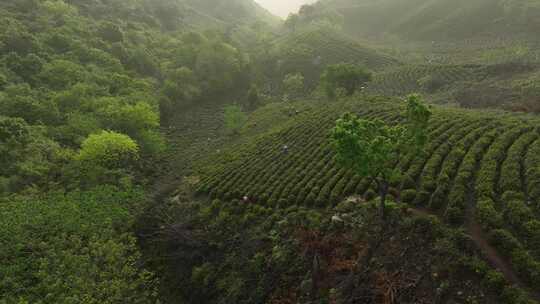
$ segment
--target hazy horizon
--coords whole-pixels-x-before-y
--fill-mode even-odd
[[[278,17],[286,18],[290,13],[297,12],[300,7],[304,4],[313,3],[317,0],[254,0],[269,11],[275,15],[280,16]]]

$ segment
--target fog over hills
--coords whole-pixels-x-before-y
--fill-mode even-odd
[[[303,4],[307,4],[314,3],[314,0],[256,0],[258,3],[267,9],[272,13],[283,18],[287,17],[289,13],[297,11]]]

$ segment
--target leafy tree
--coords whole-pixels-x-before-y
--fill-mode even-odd
[[[247,120],[247,116],[238,105],[230,105],[225,108],[224,113],[224,117],[226,129],[233,133],[233,134],[237,134],[242,127],[243,127]]]
[[[7,27],[0,31],[0,41],[2,41],[2,47],[1,51],[4,53],[8,53],[13,52],[20,55],[26,55],[37,49],[38,45],[34,36],[29,33],[25,26],[17,21],[11,19],[12,22],[7,23]]]
[[[336,97],[338,89],[344,89],[347,96],[353,95],[357,89],[371,80],[372,76],[372,73],[363,68],[355,65],[342,63],[343,64],[329,65],[321,77],[321,82],[323,85],[327,96],[332,99]]]
[[[284,26],[293,32],[295,32],[300,20],[299,21],[299,16],[296,14],[289,14],[289,15],[285,21],[284,24]]]
[[[256,85],[252,85],[249,90],[247,95],[247,99],[248,107],[251,109],[255,109],[259,103],[260,101],[260,96],[258,88]]]
[[[301,94],[304,89],[304,76],[300,73],[297,73],[293,74],[287,74],[284,79],[283,82],[284,87],[286,94],[292,97],[297,97]]]
[[[44,136],[44,132],[43,128],[29,126],[23,119],[0,116],[0,166],[2,169],[0,172],[0,193],[5,192],[16,192],[24,189],[28,186],[41,185],[47,183],[47,178],[54,168],[54,163],[59,161],[61,150],[58,144]]]
[[[143,75],[150,76],[155,76],[158,70],[156,61],[150,52],[146,49],[142,47],[136,47],[138,48],[131,49],[127,63],[128,66],[134,69],[139,73]]]
[[[201,84],[202,91],[209,95],[208,93],[221,93],[234,88],[238,80],[244,66],[244,62],[240,52],[235,48],[229,44],[217,41],[219,42],[211,42],[205,45],[198,51],[195,67],[195,71]]]
[[[84,68],[78,64],[74,62],[66,60],[59,59],[50,62],[44,65],[43,70],[40,75],[41,80],[52,88],[58,90],[65,89],[72,85],[73,85],[84,80],[86,76]]]
[[[195,100],[201,95],[201,91],[198,86],[198,82],[195,75],[192,70],[186,67],[181,67],[169,73],[167,80],[165,82],[163,91],[167,97],[172,101],[174,105],[180,106],[184,106],[188,105]]]
[[[120,42],[124,40],[124,35],[120,28],[116,24],[109,22],[104,22],[100,24],[99,30],[99,34],[103,40],[110,42]]]
[[[4,174],[10,171],[8,169],[15,163],[15,159],[21,157],[20,153],[22,148],[30,142],[30,131],[29,127],[23,119],[17,118],[11,118],[3,116],[0,116],[0,165],[3,169]]]
[[[149,104],[145,102],[139,102],[133,105],[130,104],[122,105],[112,102],[106,108],[102,110],[102,115],[105,115],[106,126],[111,129],[129,135],[130,137],[137,138],[140,132],[155,129],[159,127],[159,118],[157,114]]]
[[[41,71],[42,67],[44,63],[42,59],[38,56],[32,53],[27,55],[21,56],[16,53],[11,53],[6,56],[4,60],[7,68],[20,77],[26,82],[32,84],[36,82],[37,77]]]
[[[348,113],[338,120],[331,134],[331,138],[339,163],[349,168],[359,175],[368,179],[377,186],[380,199],[382,217],[385,218],[386,200],[389,190],[389,185],[391,181],[400,177],[401,173],[397,167],[403,155],[409,153],[420,153],[427,140],[427,126],[432,113],[417,95],[412,95],[407,98],[405,121],[404,125],[390,125],[379,119],[369,120],[361,119],[357,115]]]
[[[312,17],[315,14],[316,10],[315,6],[313,5],[305,4],[300,7],[299,12],[298,14],[303,18],[308,19]]]
[[[132,166],[138,158],[139,148],[136,142],[126,135],[109,131],[102,131],[101,133],[90,135],[82,144],[78,157],[79,160],[91,166],[100,166],[111,169],[122,168]]]
[[[41,123],[50,124],[54,124],[58,122],[60,114],[56,104],[50,100],[38,100],[39,97],[36,91],[31,89],[29,85],[25,83],[17,85],[8,85],[5,91],[5,95],[0,95],[0,115],[23,118],[27,122],[31,124]]]

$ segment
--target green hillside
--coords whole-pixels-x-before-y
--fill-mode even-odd
[[[540,304],[540,40],[540,5],[534,0],[323,0],[303,7],[283,22],[252,0],[2,0],[0,8],[0,304],[233,304],[417,304],[422,303],[471,304]]]
[[[301,71],[307,79],[314,83],[321,73],[308,62],[317,53],[324,53],[327,48],[330,55],[320,57],[332,59],[326,63],[351,62],[365,66],[375,72],[374,80],[368,87],[369,92],[391,96],[401,96],[415,92],[421,92],[437,103],[445,103],[471,108],[497,108],[516,111],[537,111],[539,58],[537,32],[539,28],[533,16],[538,10],[532,2],[520,1],[493,2],[480,0],[458,2],[440,0],[432,1],[351,1],[321,1],[302,8],[299,13],[290,17],[285,23],[285,33],[279,41],[285,41],[290,51],[278,55],[282,60],[290,54],[296,54],[296,61],[285,61],[284,66],[289,68],[287,72]],[[342,51],[344,45],[363,49],[362,56]],[[303,44],[307,37],[310,43]]]
[[[504,275],[510,283],[519,283],[524,288],[539,292],[540,256],[537,240],[540,211],[540,164],[537,156],[540,146],[539,118],[526,115],[515,115],[502,112],[470,111],[436,107],[430,126],[430,140],[425,155],[412,155],[398,165],[407,177],[394,183],[391,192],[395,200],[402,201],[436,216],[449,225],[466,229],[480,250],[486,250],[483,246],[484,238],[498,253],[499,257],[506,257],[511,267]],[[213,197],[227,200],[241,200],[245,196],[253,203],[266,207],[285,208],[292,206],[304,206],[314,208],[331,208],[346,198],[359,195],[369,200],[376,195],[366,181],[336,165],[333,152],[329,145],[328,133],[335,120],[346,111],[354,111],[367,118],[381,118],[392,123],[399,123],[401,110],[395,99],[361,98],[365,100],[338,103],[324,106],[298,104],[301,113],[292,120],[288,120],[248,144],[228,149],[223,155],[214,157],[202,172],[200,190]],[[488,263],[496,263],[495,258],[486,256]],[[478,236],[477,224],[484,231]],[[514,274],[520,279],[516,282]]]
[[[243,30],[248,24],[259,23],[260,8],[251,3],[244,12],[245,19],[237,22],[235,9],[227,14],[225,5],[220,12],[226,16],[211,16],[214,12],[195,9],[180,1],[51,1],[18,0],[0,2],[0,167],[0,303],[158,303],[159,280],[143,259],[138,239],[138,218],[144,214],[150,200],[158,193],[155,178],[170,173],[160,166],[176,146],[168,142],[167,133],[171,116],[181,117],[185,110],[206,101],[243,99],[250,84],[248,56],[238,48],[243,43],[226,29],[233,26],[236,32],[245,32],[248,41],[257,34],[257,29]],[[203,27],[188,20],[197,14],[208,16]],[[191,143],[177,139],[180,144]]]
[[[323,71],[327,65],[341,63],[349,63],[361,65],[375,71],[380,71],[401,65],[397,60],[386,54],[357,42],[336,30],[316,27],[300,30],[283,35],[272,42],[272,47],[269,52],[269,56],[275,65],[274,74],[268,76],[280,82],[286,74],[299,72],[305,77],[307,89],[311,90],[315,88]]]
[[[202,14],[208,15],[231,24],[235,24],[237,25],[243,23],[252,24],[258,22],[264,22],[270,24],[268,25],[276,26],[280,23],[280,19],[270,13],[255,2],[251,0],[236,0],[232,1],[214,0],[183,0],[187,6],[198,11]],[[208,23],[201,22],[200,15],[184,14],[190,18],[208,26]]]
[[[349,33],[359,35],[395,35],[405,39],[445,41],[487,37],[494,39],[513,39],[517,38],[536,39],[540,29],[539,19],[540,7],[536,1],[524,0],[502,1],[478,0],[461,0],[457,1],[439,0],[422,0],[406,1],[390,0],[376,1],[364,0],[360,1],[340,0],[325,0],[320,3],[321,9],[336,10],[343,15],[345,28]]]
[[[373,80],[368,86],[367,90],[371,93],[389,96],[405,96],[412,93],[419,92],[429,97],[431,101],[436,103],[457,105],[466,108],[500,108],[508,110],[525,111],[536,111],[535,101],[537,97],[535,89],[538,77],[538,68],[537,64],[515,63],[509,63],[485,65],[476,64],[462,65],[409,65],[376,74]]]

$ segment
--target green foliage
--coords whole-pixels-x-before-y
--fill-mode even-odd
[[[41,186],[47,184],[47,177],[57,172],[55,163],[60,161],[63,157],[61,148],[54,142],[50,140],[45,136],[42,128],[29,126],[25,121],[19,118],[12,118],[0,116],[0,165],[2,168],[0,175],[0,195],[7,193],[16,192],[31,186]]]
[[[350,168],[362,176],[367,176],[376,178],[381,177],[388,179],[396,174],[392,164],[399,160],[398,155],[401,148],[404,143],[405,135],[405,129],[401,126],[389,126],[380,120],[364,120],[353,114],[347,113],[342,118],[337,121],[336,126],[332,132],[332,140],[337,153],[338,161]]]
[[[207,92],[224,93],[225,91],[234,87],[238,84],[239,76],[244,68],[244,61],[240,52],[232,46],[223,42],[210,42],[207,46],[201,48],[197,54],[195,66],[201,86],[203,92]]]
[[[338,120],[331,134],[332,143],[337,155],[338,162],[362,176],[376,183],[378,189],[381,196],[381,204],[384,217],[385,200],[390,181],[402,173],[395,167],[401,160],[403,155],[410,153],[417,153],[422,150],[427,138],[425,132],[431,116],[431,112],[428,107],[423,104],[418,96],[412,95],[407,98],[406,124],[402,125],[391,126],[380,120],[369,120],[361,119],[354,114],[348,113]]]
[[[477,205],[476,215],[477,219],[485,228],[492,229],[497,228],[502,226],[503,220],[502,216],[495,208],[494,202],[490,199],[485,199],[478,202]]]
[[[261,100],[261,98],[259,90],[257,86],[252,84],[247,94],[247,104],[250,109],[255,109],[260,104]]]
[[[78,159],[89,167],[99,166],[111,169],[128,168],[134,165],[134,162],[138,159],[139,149],[138,145],[129,136],[109,131],[103,131],[100,133],[91,135],[82,143],[80,151],[78,155]]]
[[[56,194],[47,195],[43,198],[14,199],[0,204],[0,291],[3,303],[123,303],[156,303],[154,275],[139,267],[138,261],[140,254],[136,246],[134,235],[128,232],[143,200],[142,194],[139,190],[120,191],[114,188],[105,187],[88,192],[75,192],[68,195]]]
[[[113,100],[107,100],[106,106],[102,109],[100,111],[99,115],[103,118],[105,125],[114,130],[128,135],[143,144],[150,144],[150,142],[145,142],[145,134],[157,129],[160,124],[159,117],[152,107],[147,102],[139,102],[133,105],[119,105]]]
[[[287,74],[284,79],[283,84],[286,94],[291,97],[295,98],[301,95],[304,89],[304,76],[300,73],[296,73],[294,74]]]
[[[401,192],[401,200],[406,203],[413,203],[416,198],[417,194],[416,190],[412,189],[408,189],[406,190]]]
[[[482,31],[487,36],[498,34],[500,38],[505,37],[517,32],[530,39],[537,33],[536,29],[538,24],[537,19],[540,9],[536,1],[500,1],[490,2],[482,0],[460,0],[450,3],[444,0],[426,1],[415,2],[413,5],[396,0],[374,1],[363,3],[359,6],[357,1],[351,0],[329,0],[317,5],[310,15],[315,16],[337,12],[341,14],[344,19],[344,30],[354,36],[372,37],[385,35],[397,39],[405,41],[461,41],[478,37],[470,33]],[[496,23],[492,20],[501,20]]]
[[[247,120],[247,116],[242,110],[240,106],[234,105],[225,106],[224,113],[225,126],[227,130],[237,135],[240,130],[245,124]]]
[[[168,78],[165,83],[164,88],[164,92],[171,101],[177,106],[187,106],[194,101],[201,95],[201,91],[197,84],[197,80],[192,70],[186,67],[182,67],[175,70],[170,73]]]
[[[514,250],[522,248],[520,242],[509,232],[505,230],[501,229],[497,229],[490,232],[490,239],[494,246],[507,256],[511,256]]]
[[[350,64],[337,64],[328,66],[321,77],[321,82],[328,97],[332,99],[336,97],[337,91],[339,89],[344,89],[347,96],[352,95],[365,84],[371,80],[372,74],[364,68]]]
[[[421,150],[426,144],[428,139],[428,135],[426,131],[429,126],[430,118],[432,114],[431,110],[425,105],[419,95],[411,95],[407,97],[406,114],[406,121],[409,140],[413,139],[412,140],[413,147],[420,148],[420,150],[416,150],[415,152],[421,152]]]
[[[486,237],[500,255],[504,255],[524,285],[534,288],[538,251],[536,200],[530,195],[536,188],[533,182],[536,172],[537,118],[533,116],[494,111],[479,111],[433,106],[426,109],[433,113],[424,129],[429,136],[421,152],[408,145],[399,162],[391,165],[400,171],[402,189],[400,196],[402,201],[410,200],[409,196],[414,198],[413,203],[424,207],[458,230],[468,227],[465,223],[476,220],[482,225]],[[379,119],[389,126],[400,125],[407,130],[407,111],[397,103],[397,99],[363,97],[356,100],[342,100],[333,104],[314,103],[309,107],[300,102],[296,105],[303,114],[284,121],[277,120],[264,109],[254,112],[252,121],[257,122],[273,119],[272,129],[260,136],[255,136],[245,144],[236,146],[217,159],[223,166],[216,168],[216,160],[205,169],[201,183],[207,191],[227,193],[234,199],[248,193],[251,205],[290,207],[297,205],[328,208],[345,197],[347,202],[356,207],[363,205],[355,202],[355,194],[364,195],[364,199],[375,199],[378,195],[376,185],[367,178],[362,179],[357,173],[339,165],[330,142],[326,141],[328,128],[335,126],[335,119],[345,111],[354,112],[360,120]],[[475,262],[468,263],[472,271],[476,273],[485,293],[490,284],[494,290],[489,296],[499,295],[495,290],[510,284],[493,273],[492,278],[485,278],[490,266],[477,256]],[[466,252],[467,260],[476,253],[479,243],[464,231],[459,240],[458,254]],[[405,132],[411,143],[424,142],[425,136],[417,141]],[[456,272],[454,266],[448,266],[459,277],[464,276],[462,270]],[[285,105],[276,104],[276,108],[286,111]],[[490,196],[483,195],[482,189],[489,189]],[[289,147],[288,154],[282,149],[286,143]],[[390,188],[388,192],[397,197],[397,192]],[[393,186],[399,186],[400,182],[388,181]],[[485,175],[487,184],[482,186]],[[416,219],[416,212],[409,216]],[[493,230],[493,238],[488,237]]]
[[[43,82],[49,86],[54,90],[60,90],[65,89],[79,82],[84,81],[85,76],[85,72],[83,68],[79,65],[71,61],[65,60],[55,60],[51,62],[44,65],[43,70],[39,76]]]
[[[296,29],[298,25],[299,21],[299,16],[296,14],[290,14],[286,19],[284,23],[284,26],[290,30],[294,32]]]
[[[402,155],[413,149],[421,149],[426,138],[425,127],[429,121],[431,113],[427,107],[420,102],[418,96],[410,96],[407,100],[407,121],[405,125],[390,126],[380,120],[368,120],[360,119],[356,115],[348,113],[338,120],[332,132],[332,141],[337,153],[338,161],[349,167],[360,175],[376,179],[381,177],[387,180],[399,173],[395,170],[394,165],[400,161]]]
[[[0,96],[0,115],[22,118],[27,122],[31,124],[45,123],[46,124],[55,124],[59,122],[60,118],[59,110],[56,104],[49,100],[41,101],[37,92],[31,89],[30,85],[24,84],[20,84],[16,85],[8,85],[5,90],[5,94]]]

